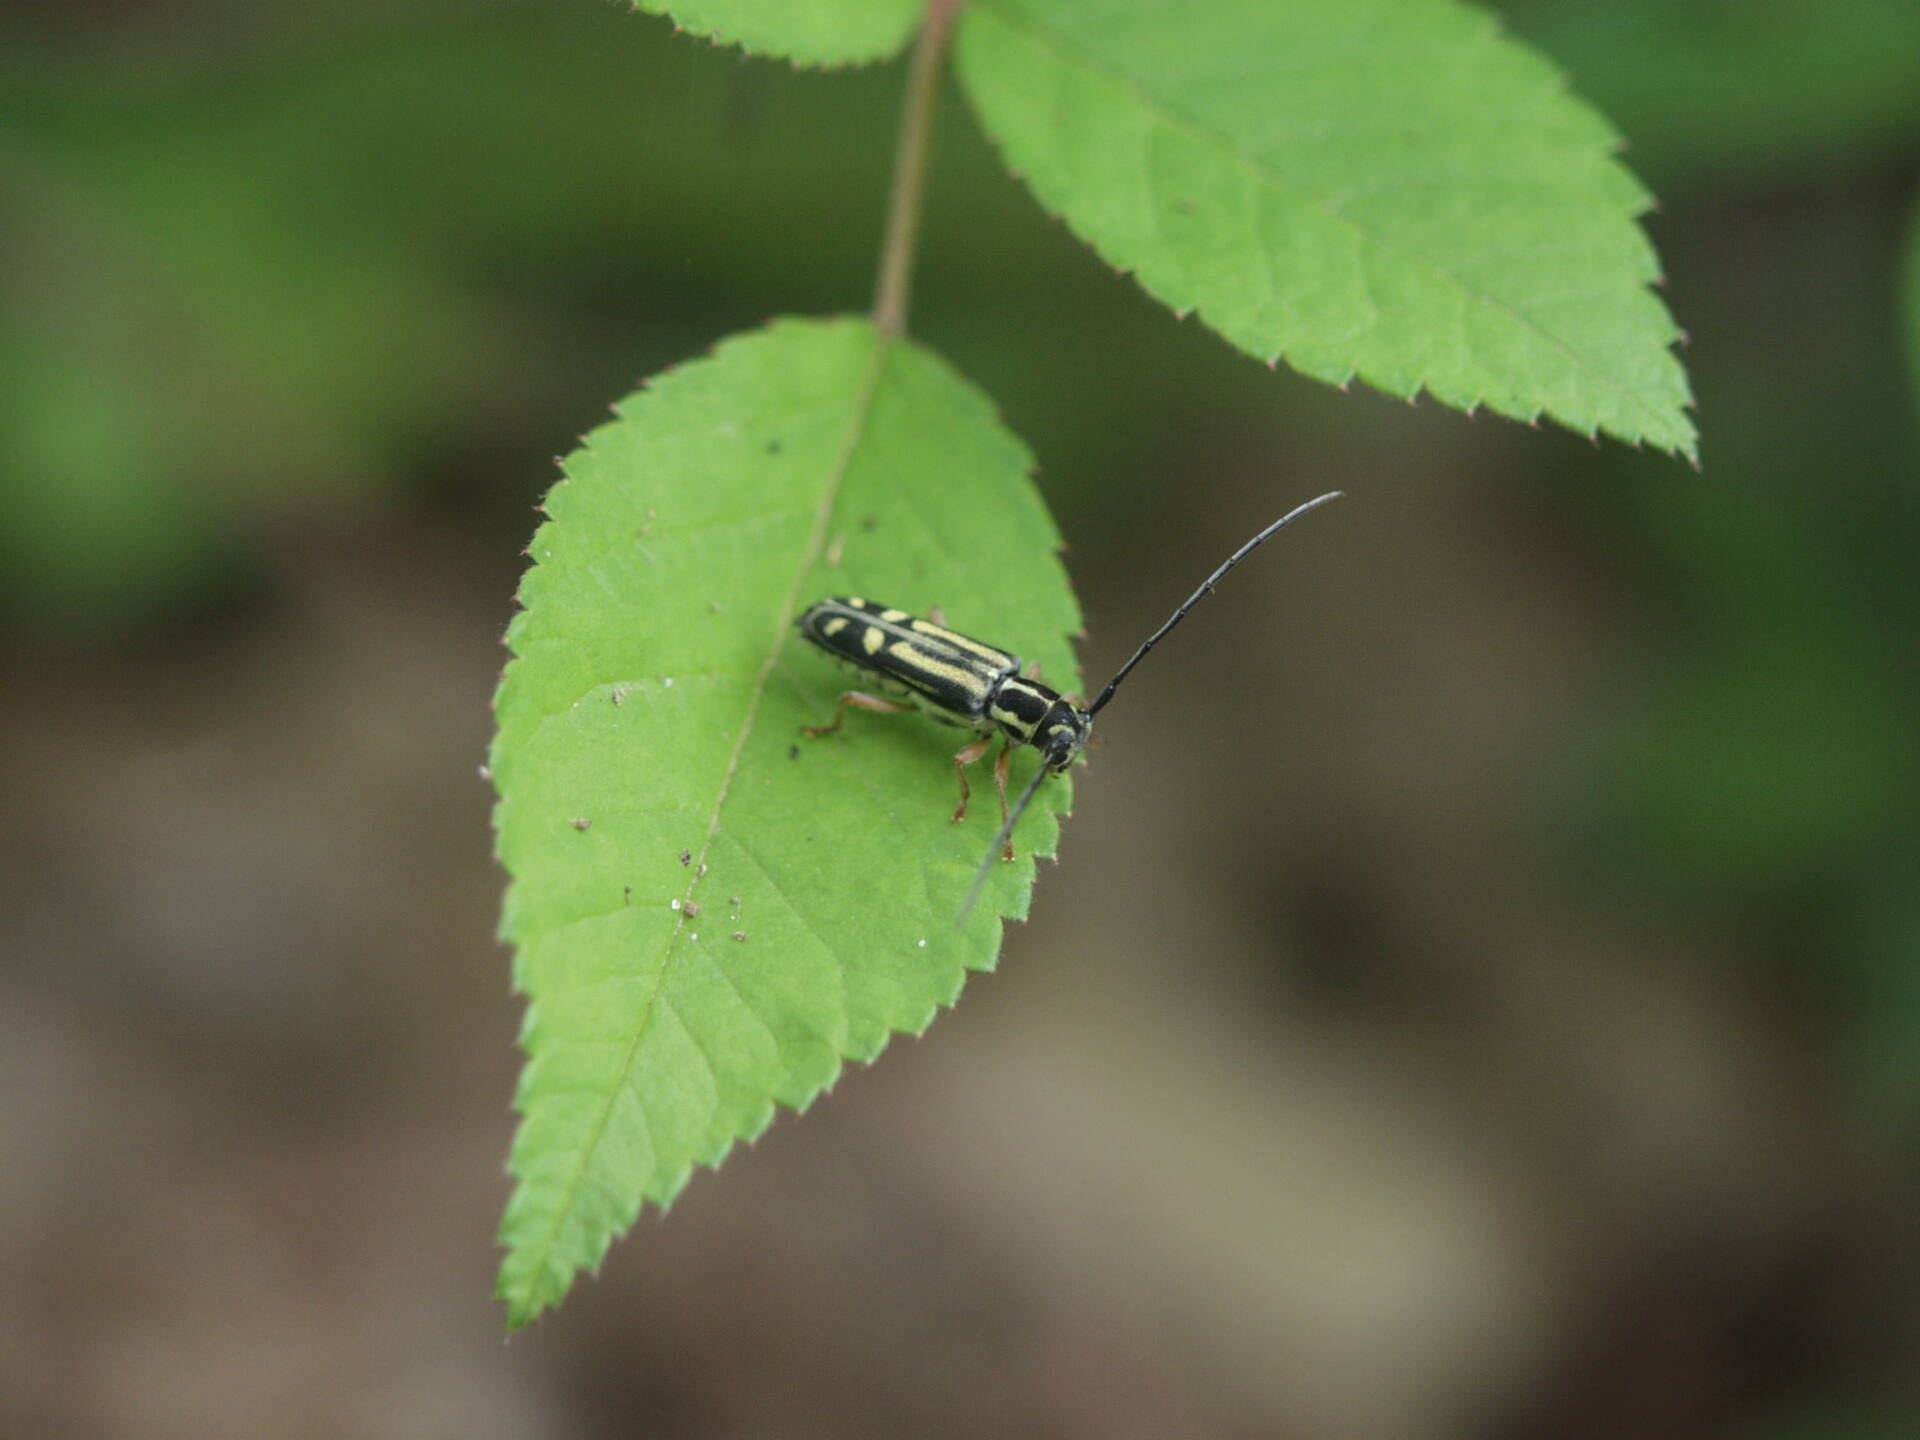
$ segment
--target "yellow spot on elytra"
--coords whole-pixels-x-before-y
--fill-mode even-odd
[[[845,616],[835,616],[824,623],[821,628],[823,634],[830,637],[837,634],[850,623]]]
[[[909,618],[908,612],[902,610],[889,608],[881,611],[880,618],[886,621],[896,623],[903,621]]]
[[[867,627],[862,638],[862,647],[867,655],[877,654],[885,643],[885,633],[876,627]]]

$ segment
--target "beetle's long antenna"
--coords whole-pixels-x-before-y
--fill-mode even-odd
[[[962,928],[978,898],[995,861],[1003,852],[1016,826],[1042,783],[1051,772],[1044,762],[1026,788],[993,842],[976,874],[955,922],[955,929]]]
[[[1119,685],[1156,644],[1175,628],[1197,604],[1211,592],[1227,573],[1279,530],[1306,513],[1344,494],[1337,491],[1324,494],[1293,509],[1248,541],[1211,575],[1135,653],[1118,671],[1086,711],[1089,716],[1097,713],[1111,698]]]

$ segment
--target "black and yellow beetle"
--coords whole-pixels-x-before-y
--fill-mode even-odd
[[[997,733],[1006,741],[993,767],[1003,816],[1002,829],[983,861],[958,918],[963,923],[976,900],[997,850],[1012,860],[1011,835],[1046,775],[1065,770],[1089,743],[1093,720],[1133,668],[1239,563],[1286,524],[1343,493],[1336,490],[1296,507],[1243,545],[1204,582],[1115,674],[1091,705],[1084,707],[1040,681],[1014,654],[949,629],[937,611],[931,620],[856,595],[822,600],[809,607],[795,621],[802,637],[863,676],[878,694],[853,689],[842,694],[827,725],[804,727],[804,734],[817,737],[839,730],[849,707],[890,715],[918,709],[940,722],[980,733],[956,753],[953,761],[961,792],[953,821],[965,819],[970,792],[965,768],[985,754]],[[1042,765],[1010,811],[1005,788],[1013,748],[1029,744],[1041,751]]]

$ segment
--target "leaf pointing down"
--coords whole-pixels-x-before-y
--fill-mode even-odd
[[[954,826],[951,752],[966,735],[916,718],[852,714],[840,734],[805,739],[799,727],[827,719],[845,678],[796,638],[791,619],[812,599],[850,592],[921,612],[940,604],[953,623],[1018,651],[1065,685],[1078,618],[1023,448],[996,423],[985,399],[929,354],[856,321],[781,321],[660,379],[568,458],[533,544],[499,696],[494,754],[499,852],[511,878],[503,925],[529,1005],[500,1290],[516,1327],[561,1299],[578,1269],[594,1267],[647,1200],[666,1205],[691,1173],[770,1123],[776,1103],[803,1108],[850,1059],[871,1059],[894,1031],[920,1031],[959,991],[964,970],[993,964],[1003,915],[1024,915],[1037,854],[1053,852],[1069,783],[1051,780],[963,933],[952,922],[998,818],[991,798]],[[1016,757],[1016,780],[1036,761],[1030,749]]]
[[[1669,348],[1679,332],[1650,289],[1658,262],[1634,220],[1651,202],[1613,155],[1619,142],[1599,115],[1568,95],[1554,69],[1499,33],[1491,17],[1448,0],[1229,0],[1200,6],[1160,0],[972,0],[957,36],[961,75],[986,126],[1041,199],[1112,263],[1135,271],[1146,290],[1180,313],[1190,310],[1242,350],[1339,385],[1355,376],[1398,397],[1428,391],[1445,404],[1532,420],[1543,413],[1572,429],[1694,454],[1686,378]]]

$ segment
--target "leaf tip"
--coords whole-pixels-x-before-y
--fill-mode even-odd
[[[546,1307],[521,1277],[508,1274],[513,1258],[510,1252],[508,1259],[496,1281],[494,1296],[506,1306],[506,1333],[510,1339],[540,1316]]]

